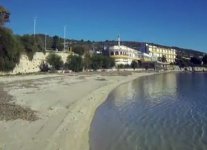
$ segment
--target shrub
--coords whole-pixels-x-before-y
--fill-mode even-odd
[[[138,62],[134,60],[133,60],[131,64],[131,68],[133,68],[135,70],[138,66]]]
[[[202,60],[204,65],[207,65],[207,55],[203,56],[203,59]]]
[[[113,68],[111,67],[115,66],[115,62],[114,59],[106,56],[100,55],[93,55],[91,59],[91,68],[95,70],[100,69],[104,69]]]
[[[72,49],[74,53],[75,53],[82,56],[84,54],[85,50],[83,46],[74,46],[76,47],[72,47],[74,48]]]
[[[48,72],[49,71],[49,67],[48,64],[43,61],[40,65],[40,67],[39,67],[41,72]]]
[[[32,60],[35,53],[36,52],[38,51],[38,47],[36,42],[33,36],[27,35],[22,35],[24,36],[20,37],[21,42],[24,48],[24,50],[27,55],[30,61],[31,60]]]
[[[63,66],[63,62],[61,58],[62,57],[54,53],[50,53],[47,57],[46,60],[48,64],[52,66],[52,69],[58,70]]]
[[[83,61],[81,56],[75,56],[77,55],[72,56],[74,55],[69,55],[67,59],[67,61],[65,65],[66,68],[71,70],[75,72],[79,72],[83,70]]]
[[[21,51],[21,46],[19,42],[12,33],[12,31],[6,28],[2,27],[0,29],[0,71],[12,71],[16,65],[17,63],[18,65],[20,57]]]
[[[196,57],[191,57],[190,62],[191,62],[193,66],[200,66],[202,61],[200,58]]]

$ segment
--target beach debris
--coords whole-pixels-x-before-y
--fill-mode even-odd
[[[29,108],[23,107],[14,103],[15,102],[11,102],[13,98],[13,97],[6,92],[1,88],[0,89],[0,122],[1,120],[5,120],[7,121],[12,120],[21,119],[29,121],[34,121],[38,119],[38,118],[35,113],[37,113]]]

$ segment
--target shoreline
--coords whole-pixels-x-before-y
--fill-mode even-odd
[[[153,73],[145,73],[140,74],[138,73],[135,75],[130,76],[129,78],[123,81],[116,83],[114,83],[106,88],[99,90],[95,91],[95,93],[91,94],[93,95],[97,94],[97,92],[104,91],[104,96],[99,99],[100,98],[99,96],[95,96],[93,97],[97,102],[96,106],[91,109],[91,115],[89,116],[87,125],[85,126],[86,130],[84,131],[82,136],[79,138],[79,142],[77,144],[73,145],[78,147],[73,147],[74,149],[75,150],[83,150],[81,149],[89,150],[90,148],[89,137],[90,139],[89,135],[91,124],[94,117],[96,111],[99,106],[106,101],[108,96],[113,90],[119,86],[128,82],[130,82],[137,79],[141,77],[153,75],[158,74],[160,74],[155,72]]]
[[[39,78],[36,76],[30,76],[25,80],[20,78],[7,78],[7,80],[0,78],[0,83],[8,83],[9,87],[4,87],[8,93],[14,97],[17,104],[28,107],[37,112],[39,120],[32,122],[25,121],[20,119],[8,121],[0,121],[0,136],[0,144],[0,148],[11,149],[49,149],[47,150],[56,149],[65,149],[80,150],[84,149],[87,150],[90,148],[89,141],[89,132],[92,120],[98,107],[106,100],[111,91],[122,84],[132,81],[140,77],[157,74],[160,74],[157,72],[152,72],[138,73],[134,72],[130,75],[103,75],[99,74],[91,75],[76,75],[72,76],[62,75],[43,76]],[[21,87],[27,80],[31,81],[29,83],[31,87]],[[13,134],[10,129],[19,131],[12,137]],[[34,96],[39,98],[38,100],[34,101],[35,100]],[[18,140],[22,135],[21,141]],[[20,90],[16,89],[20,86]]]

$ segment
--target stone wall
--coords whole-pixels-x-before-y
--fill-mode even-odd
[[[46,61],[46,57],[48,56],[49,52],[46,52],[45,54],[41,52],[36,52],[34,56],[33,55],[33,59],[31,62],[28,58],[27,55],[23,55],[21,56],[19,64],[17,65],[16,66],[13,71],[8,73],[2,72],[0,72],[0,75],[11,74],[17,74],[22,73],[20,74],[31,73],[39,72],[40,71],[39,67],[42,62],[45,61]],[[61,56],[62,59],[65,64],[67,58],[69,54],[70,53],[64,52],[54,52],[58,55]]]

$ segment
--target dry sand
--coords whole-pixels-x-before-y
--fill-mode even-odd
[[[16,117],[11,117],[5,116],[0,119],[0,149],[7,150],[51,150],[89,150],[89,128],[95,112],[97,108],[107,97],[111,90],[123,83],[130,81],[141,76],[150,75],[155,73],[133,73],[123,72],[121,73],[116,72],[112,73],[96,73],[53,75],[36,75],[22,76],[0,77],[0,87],[3,88],[0,92],[0,100],[8,105],[12,104],[14,110],[4,108],[4,115],[12,114]],[[29,113],[33,112],[31,116],[23,117],[25,112]],[[8,100],[2,99],[6,95],[11,99]],[[19,110],[25,110],[23,113]],[[15,115],[17,112],[20,115]],[[29,117],[39,118],[35,119]]]

